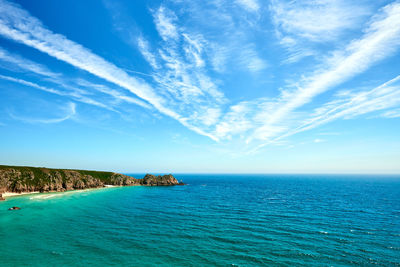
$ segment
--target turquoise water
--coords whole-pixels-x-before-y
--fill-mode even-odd
[[[106,265],[145,266],[246,266],[279,265],[336,266],[363,265],[400,266],[400,177],[359,176],[251,175],[177,175],[177,179],[182,179],[190,185],[170,187],[133,187],[111,188],[79,192],[55,193],[15,197],[0,203],[0,266],[102,266]],[[23,207],[18,211],[7,211],[12,206]]]

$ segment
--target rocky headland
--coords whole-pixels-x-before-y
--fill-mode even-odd
[[[155,176],[147,173],[144,178],[138,179],[120,173],[96,171],[78,170],[58,169],[12,166],[8,166],[0,165],[0,200],[4,200],[2,193],[8,192],[13,193],[46,192],[61,192],[69,190],[73,190],[104,187],[109,186],[164,186],[181,185],[184,183],[179,183],[177,179],[172,175]]]

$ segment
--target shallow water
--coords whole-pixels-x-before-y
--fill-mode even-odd
[[[28,195],[12,198],[0,203],[0,266],[30,265],[77,266],[115,265],[136,266],[227,266],[288,265],[328,266],[369,265],[400,266],[400,177],[390,176],[254,175],[175,175],[189,185],[170,187],[122,187],[74,192]],[[12,206],[22,207],[20,211],[7,211]]]

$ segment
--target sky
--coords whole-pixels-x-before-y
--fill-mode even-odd
[[[162,1],[128,0],[12,1],[0,0],[0,164],[117,171],[123,172],[224,173],[400,173],[400,1],[331,0],[295,1],[227,0],[199,1],[166,0]]]

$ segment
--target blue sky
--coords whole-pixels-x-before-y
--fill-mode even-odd
[[[126,172],[185,172],[270,173],[280,172],[341,173],[400,173],[400,1],[319,1],[262,1],[256,0],[172,1],[77,1],[0,1],[0,163],[5,164],[107,170]]]

